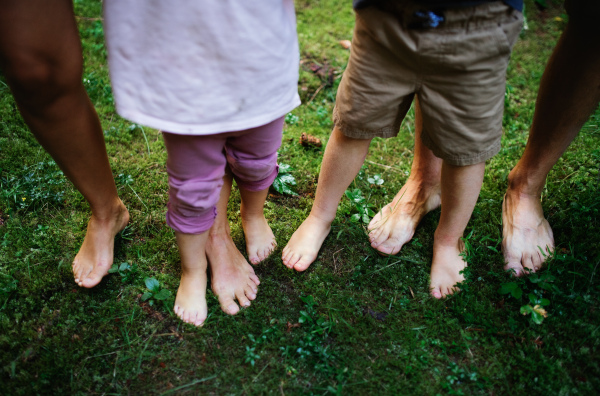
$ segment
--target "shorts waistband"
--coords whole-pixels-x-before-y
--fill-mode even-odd
[[[514,10],[502,1],[496,1],[467,7],[444,9],[433,6],[429,6],[409,0],[399,0],[401,1],[387,2],[380,5],[377,7],[385,12],[393,14],[397,17],[405,29],[418,30],[451,29],[477,29],[499,24],[510,18]]]

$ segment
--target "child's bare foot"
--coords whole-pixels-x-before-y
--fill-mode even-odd
[[[455,285],[464,280],[464,276],[459,272],[466,268],[467,264],[460,255],[464,248],[464,244],[460,238],[457,242],[453,243],[434,241],[434,249],[430,279],[430,292],[433,297],[440,299],[459,290]]]
[[[546,258],[544,254],[555,249],[552,229],[544,216],[540,201],[538,197],[517,192],[509,188],[504,197],[502,209],[503,234],[502,249],[505,260],[505,270],[514,270],[516,277],[526,274],[525,268],[534,273],[541,268]]]
[[[301,225],[294,233],[286,246],[283,250],[282,257],[282,261],[288,268],[303,271],[307,269],[315,260],[321,247],[331,228],[331,222],[324,221],[310,214]]]
[[[263,214],[256,216],[244,216],[243,209],[241,215],[242,221],[242,225],[244,232],[246,243],[246,249],[250,263],[255,265],[266,259],[273,251],[277,245],[274,235]]]
[[[76,283],[81,287],[90,288],[96,286],[108,272],[113,263],[114,245],[114,239],[117,233],[124,229],[129,221],[129,213],[120,199],[115,205],[111,215],[105,218],[99,218],[92,214],[88,224],[85,238],[83,243],[73,262],[72,268]]]
[[[206,252],[211,271],[211,286],[213,291],[218,297],[222,310],[226,313],[232,315],[236,314],[240,309],[234,300],[236,299],[242,307],[246,307],[250,306],[250,300],[254,300],[258,291],[258,286],[260,282],[253,269],[248,263],[235,245],[229,233],[225,231],[215,232],[211,230],[206,247]]]
[[[207,281],[206,268],[198,270],[195,269],[190,271],[182,269],[182,275],[175,302],[174,311],[180,319],[187,323],[197,326],[202,326],[207,317],[206,288]]]
[[[441,189],[440,184],[427,184],[410,178],[390,203],[380,210],[371,221],[368,227],[369,232],[369,238],[372,247],[382,253],[392,255],[398,253],[403,245],[411,239],[419,222],[429,212],[440,206],[441,202]]]

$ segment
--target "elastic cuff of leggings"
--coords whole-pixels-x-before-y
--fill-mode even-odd
[[[166,219],[167,225],[177,232],[185,234],[201,234],[209,230],[212,226],[217,215],[216,208],[213,208],[201,213],[197,216],[184,216],[178,213],[168,203],[168,209],[166,215]]]
[[[271,186],[278,174],[279,166],[277,164],[274,170],[267,178],[259,181],[245,181],[241,180],[234,175],[235,180],[239,187],[245,190],[255,192],[264,190]]]

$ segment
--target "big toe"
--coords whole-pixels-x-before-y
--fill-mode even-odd
[[[310,257],[306,256],[302,256],[293,266],[295,270],[300,272],[305,271],[314,261],[314,257],[312,260]]]
[[[82,284],[80,285],[86,288],[91,288],[99,284],[103,277],[106,275],[107,271],[104,270],[104,266],[98,265],[95,269],[88,274],[85,278],[81,279]]]
[[[238,313],[240,309],[238,306],[231,297],[227,297],[227,298],[220,299],[220,304],[221,308],[225,313],[230,315],[234,315]]]
[[[441,291],[439,285],[438,287],[434,287],[431,291],[431,295],[435,298],[437,299],[441,299],[443,296],[442,292]]]
[[[512,272],[514,276],[519,277],[523,275],[524,273],[523,267],[520,262],[509,262],[505,264],[504,269],[504,270],[508,272],[508,271]]]
[[[389,255],[393,255],[399,252],[401,248],[402,244],[398,241],[394,239],[389,239],[382,243],[382,244],[375,247],[373,247],[382,253]]]

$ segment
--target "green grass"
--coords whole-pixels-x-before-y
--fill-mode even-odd
[[[549,175],[542,204],[555,233],[558,252],[542,275],[554,281],[544,284],[512,279],[502,271],[501,242],[501,202],[508,173],[523,152],[534,108],[535,97],[545,62],[565,23],[554,19],[564,12],[553,3],[543,12],[527,1],[528,28],[516,45],[509,69],[502,152],[488,162],[483,189],[468,228],[470,272],[461,292],[440,302],[427,295],[433,237],[440,211],[427,215],[412,240],[396,257],[380,257],[368,245],[363,224],[351,221],[356,206],[346,197],[316,263],[305,273],[294,273],[281,265],[281,248],[255,269],[262,282],[258,299],[235,318],[223,314],[213,293],[208,292],[209,318],[201,329],[182,324],[172,313],[169,299],[142,302],[146,278],[156,278],[161,288],[176,293],[179,279],[179,258],[173,233],[164,222],[167,188],[164,145],[157,131],[137,127],[116,116],[109,83],[100,17],[100,1],[75,0],[85,58],[84,82],[99,113],[118,190],[130,210],[133,222],[118,239],[114,263],[128,262],[135,269],[112,273],[94,290],[79,289],[74,283],[69,265],[83,239],[89,210],[84,200],[60,174],[26,128],[0,76],[0,225],[0,391],[3,395],[58,394],[327,394],[595,394],[600,387],[600,274],[595,273],[600,262],[599,221],[600,112],[596,112]],[[353,18],[349,0],[297,1],[302,62],[299,88],[304,104],[289,116],[279,160],[293,168],[298,196],[270,195],[265,211],[282,248],[311,208],[323,150],[302,148],[297,142],[302,131],[326,141],[332,126],[330,116],[339,80],[349,54],[337,41],[351,38]],[[361,175],[350,188],[360,190],[366,202],[378,208],[388,203],[407,178],[411,162],[414,130],[412,110],[396,139],[375,139]],[[519,312],[531,294],[548,299],[548,316],[540,326]],[[239,194],[234,194],[229,213],[235,243],[245,252],[239,216]],[[524,292],[519,298],[499,293],[502,284],[513,282]],[[385,182],[376,188],[367,180],[378,174]]]

